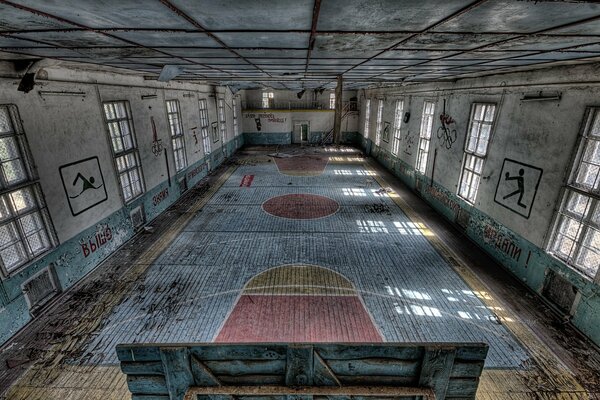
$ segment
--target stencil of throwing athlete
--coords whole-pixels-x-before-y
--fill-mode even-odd
[[[521,168],[519,171],[518,176],[510,176],[509,172],[506,172],[505,176],[505,180],[508,181],[512,180],[516,180],[518,188],[516,191],[510,193],[503,197],[504,200],[515,195],[519,194],[519,197],[517,203],[521,208],[526,208],[527,206],[521,202],[525,191],[524,184],[524,179],[523,177],[524,173],[524,169]]]

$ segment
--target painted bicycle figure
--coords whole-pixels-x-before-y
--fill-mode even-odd
[[[437,129],[437,136],[441,143],[446,149],[450,149],[457,139],[457,133],[456,129],[452,129],[451,125],[455,124],[455,120],[449,115],[445,111],[445,99],[444,102],[444,109],[440,117],[441,126]]]

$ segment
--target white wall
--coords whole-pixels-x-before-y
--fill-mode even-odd
[[[307,89],[300,100],[297,96],[298,91],[265,89],[263,90],[243,90],[244,102],[244,107],[248,109],[255,108],[262,108],[262,92],[274,92],[273,102],[276,108],[305,108],[312,109],[315,103],[322,109],[329,109],[329,98],[330,94],[335,92],[335,90],[326,90],[320,93]],[[343,101],[347,101],[356,96],[356,91],[344,91],[342,97]]]
[[[434,101],[436,105],[432,139],[426,175],[431,177],[434,151],[438,151],[435,168],[434,180],[456,195],[458,189],[471,105],[475,102],[491,102],[497,104],[496,122],[483,171],[483,179],[480,185],[475,207],[540,247],[544,247],[546,238],[569,164],[583,120],[586,107],[598,104],[599,87],[586,84],[592,71],[589,66],[569,69],[555,69],[545,73],[537,72],[514,74],[509,76],[474,79],[460,85],[435,85],[440,90],[434,91],[434,85],[415,85],[401,89],[360,92],[359,99],[361,103],[360,132],[364,130],[364,106],[366,98],[371,98],[369,139],[375,142],[378,98],[384,99],[383,120],[392,122],[392,130],[389,143],[381,141],[381,148],[392,151],[395,100],[404,99],[404,111],[411,111],[410,122],[401,126],[402,137],[398,158],[411,166],[416,165],[421,119],[424,100]],[[512,159],[543,169],[541,181],[529,219],[522,217],[494,202],[495,191],[504,158]],[[449,150],[443,146],[437,136],[444,99],[446,100],[446,111],[456,122],[457,140]],[[537,94],[540,90],[563,93],[561,101],[521,102],[524,95]],[[505,82],[530,84],[566,80],[581,80],[580,85],[507,87]],[[468,88],[486,86],[481,89]]]
[[[146,189],[149,190],[167,179],[167,170],[164,154],[154,155],[152,151],[153,133],[150,118],[154,118],[158,136],[167,152],[170,175],[175,176],[175,167],[165,105],[165,100],[178,99],[180,106],[188,166],[204,158],[200,132],[198,100],[206,97],[209,106],[210,122],[217,121],[213,88],[203,85],[161,84],[144,81],[136,77],[97,73],[93,78],[107,84],[95,84],[54,81],[64,79],[65,71],[61,69],[48,70],[50,80],[38,81],[33,91],[27,94],[16,91],[16,79],[0,79],[0,104],[12,104],[17,105],[39,177],[41,186],[60,242],[68,239],[119,209],[123,206],[102,109],[102,101],[127,100],[130,104]],[[99,158],[108,196],[108,200],[77,216],[71,215],[59,172],[59,166],[93,156]],[[218,88],[218,96],[226,99],[227,140],[233,139],[232,93],[226,88]],[[57,92],[81,92],[85,95],[39,95],[38,90]],[[81,72],[75,72],[73,78],[90,80],[91,74],[81,76]],[[212,152],[219,151],[222,142],[213,143],[211,138]],[[141,99],[145,95],[155,95],[157,98]],[[198,139],[196,146],[192,128],[194,128]],[[242,113],[238,101],[238,117]]]

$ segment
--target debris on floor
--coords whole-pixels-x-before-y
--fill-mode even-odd
[[[385,213],[390,213],[390,208],[387,204],[381,203],[371,203],[373,204],[368,204],[364,206],[365,212],[370,213],[374,213],[378,214]]]

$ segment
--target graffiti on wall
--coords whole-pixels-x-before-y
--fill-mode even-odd
[[[286,125],[288,121],[288,117],[281,117],[277,116],[273,113],[247,113],[242,116],[246,119],[253,120],[254,122],[256,131],[262,131],[265,124],[273,129],[277,130],[277,129],[281,130],[281,125]]]
[[[389,142],[391,126],[390,122],[386,121],[384,121],[384,126],[382,136],[382,140],[385,142]]]
[[[539,168],[510,159],[504,159],[502,169],[498,181],[495,194],[494,201],[504,207],[528,219],[531,212],[540,182],[543,170]]]
[[[404,137],[404,141],[405,145],[404,144],[403,152],[408,155],[412,155],[412,146],[414,143],[414,137],[411,135],[409,130]]]
[[[446,113],[446,100],[444,100],[443,112],[439,115],[440,121],[440,126],[437,131],[437,136],[440,142],[441,146],[447,149],[451,149],[452,145],[456,142],[457,138],[456,122],[450,115]]]
[[[165,188],[158,193],[153,196],[152,201],[154,206],[156,206],[163,202],[169,196],[169,192],[168,188]]]
[[[522,251],[521,247],[513,240],[508,236],[505,235],[490,224],[486,224],[483,230],[483,238],[485,242],[493,246],[517,262],[519,261],[521,257]]]
[[[207,168],[207,163],[201,163],[203,164],[199,165],[188,172],[187,177],[188,181],[192,179],[199,174],[205,169]]]
[[[194,151],[194,154],[198,153],[202,151],[202,145],[201,141],[199,137],[199,133],[197,131],[198,127],[194,127],[190,129],[193,140]]]
[[[428,185],[425,190],[427,194],[436,200],[447,208],[451,210],[456,214],[461,209],[460,205],[449,196],[445,191],[441,190],[434,186]]]
[[[85,258],[89,256],[94,253],[113,239],[112,229],[106,224],[101,224],[97,229],[93,236],[85,239],[80,240],[81,251]]]
[[[158,138],[157,130],[156,127],[155,122],[153,117],[150,117],[153,136],[152,147],[152,153],[157,157],[160,155],[163,149],[162,142],[162,140]]]
[[[108,197],[98,157],[95,156],[60,166],[59,171],[72,216],[78,215],[107,200]]]

